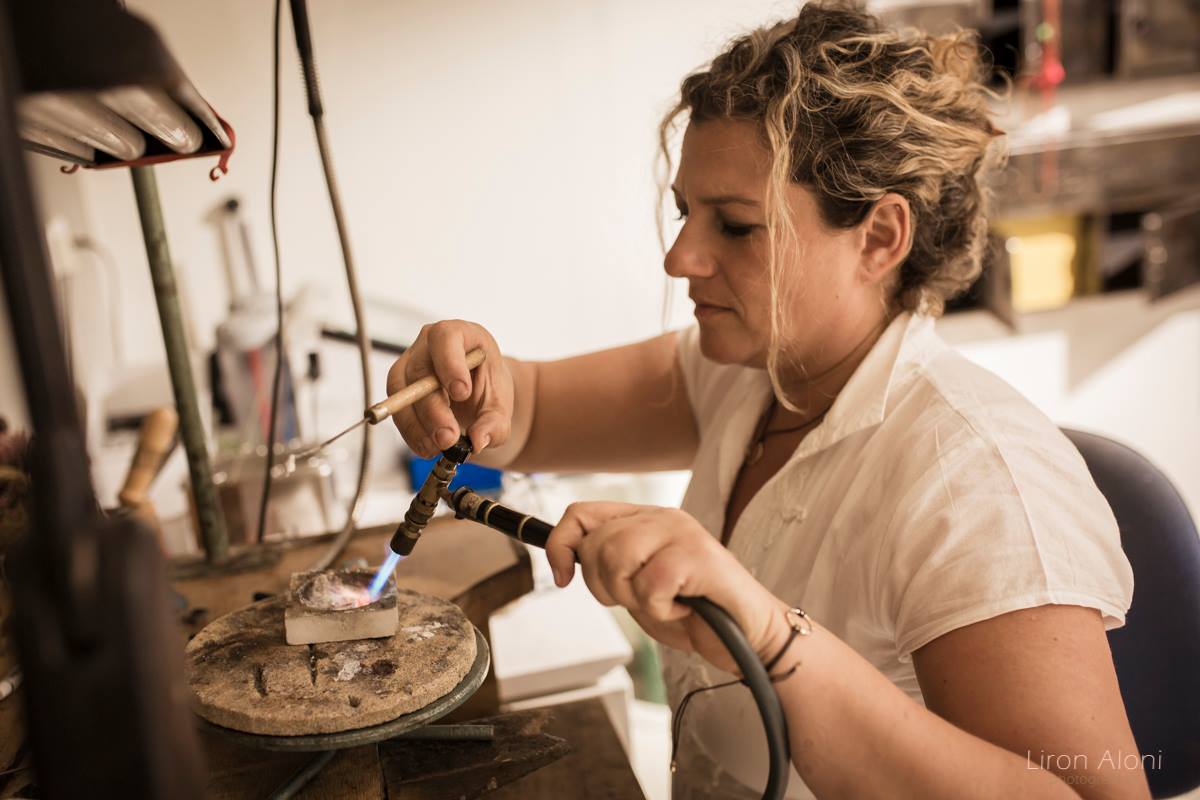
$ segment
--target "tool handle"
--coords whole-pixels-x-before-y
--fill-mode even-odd
[[[156,409],[146,416],[140,427],[137,447],[134,458],[118,496],[121,505],[128,508],[135,508],[146,502],[148,490],[166,456],[172,448],[178,426],[178,415],[172,408],[165,407]]]
[[[399,411],[443,388],[435,375],[424,377],[401,389],[384,400],[368,408],[363,415],[372,426],[392,416]],[[476,348],[466,354],[467,368],[473,370],[485,361],[485,355],[483,349]]]
[[[553,525],[541,519],[527,515],[483,497],[466,486],[462,486],[452,493],[446,492],[443,496],[459,517],[474,520],[519,541],[545,549],[547,541],[553,529]]]

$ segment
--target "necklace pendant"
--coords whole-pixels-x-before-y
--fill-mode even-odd
[[[765,451],[765,446],[763,441],[756,441],[749,449],[746,455],[746,465],[752,465],[758,462],[762,457]]]

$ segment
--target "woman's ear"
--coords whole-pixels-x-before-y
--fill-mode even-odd
[[[861,224],[863,234],[860,265],[862,278],[869,283],[880,283],[886,280],[908,255],[912,242],[912,223],[910,207],[907,200],[899,194],[889,192],[877,201]]]

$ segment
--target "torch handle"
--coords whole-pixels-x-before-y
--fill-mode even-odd
[[[467,487],[461,487],[446,498],[459,516],[474,520],[522,542],[539,547],[544,549],[554,525],[530,515],[526,515],[481,496]]]

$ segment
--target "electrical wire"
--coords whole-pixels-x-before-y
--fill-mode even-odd
[[[323,120],[323,112],[306,4],[305,0],[290,0],[293,25],[308,97],[308,109],[313,122],[319,152],[344,264],[346,279],[354,316],[362,377],[363,401],[364,409],[372,403],[372,396],[369,361],[371,350],[353,257]],[[313,566],[314,570],[327,569],[340,556],[356,530],[369,469],[371,426],[363,426],[363,438],[356,486],[343,528]]]
[[[275,359],[266,445],[267,450],[262,490],[259,507],[256,541],[260,543],[264,542],[267,513],[275,463],[274,455],[281,379],[284,359],[284,337],[282,275],[277,220],[277,187],[280,134],[280,56],[281,10],[282,0],[275,0],[273,32],[273,109],[271,167],[269,196],[270,220],[274,260],[276,319],[275,346]]]

